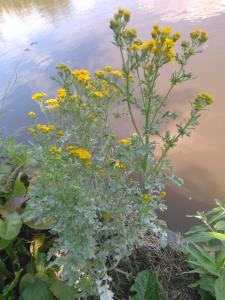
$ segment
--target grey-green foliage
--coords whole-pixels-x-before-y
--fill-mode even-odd
[[[225,205],[217,199],[216,201],[216,207],[206,213],[199,211],[195,217],[200,220],[203,224],[195,226],[188,232],[183,246],[189,262],[193,270],[191,272],[199,274],[200,279],[191,286],[199,289],[203,300],[207,295],[217,299],[218,300],[223,300],[225,296]]]
[[[181,47],[181,52],[171,56],[171,46],[164,47],[168,40],[173,46],[180,34],[172,35],[170,30],[158,31],[155,43],[159,48],[152,52],[147,50],[133,52],[130,48],[133,42],[140,42],[136,35],[136,31],[127,29],[130,13],[120,9],[111,22],[115,43],[121,53],[122,71],[114,70],[109,66],[91,76],[87,70],[71,70],[64,63],[57,67],[58,75],[56,80],[63,89],[63,96],[58,95],[53,101],[57,104],[57,109],[49,108],[44,94],[34,96],[49,124],[37,124],[37,119],[30,130],[37,142],[31,150],[31,156],[38,162],[38,174],[32,183],[29,195],[30,199],[23,217],[26,222],[35,222],[34,227],[47,228],[57,237],[54,245],[49,252],[50,265],[60,266],[59,276],[80,290],[80,297],[91,295],[100,295],[101,299],[111,300],[113,295],[110,289],[110,279],[107,273],[114,269],[122,259],[131,253],[134,246],[142,244],[146,232],[150,231],[162,236],[164,245],[166,234],[161,230],[156,211],[164,211],[166,207],[162,194],[167,178],[180,184],[181,180],[168,174],[171,168],[171,164],[168,159],[168,151],[176,145],[179,139],[190,134],[191,130],[196,127],[201,111],[213,102],[212,97],[206,94],[199,95],[191,106],[190,116],[177,125],[177,131],[174,135],[168,131],[163,130],[165,124],[176,119],[175,112],[166,112],[166,103],[169,95],[175,86],[192,77],[185,69],[189,58],[199,52],[199,48],[208,37],[202,32],[197,32],[191,42]],[[122,143],[116,141],[109,128],[109,114],[116,100],[126,104],[126,111],[136,132]],[[157,91],[156,82],[162,67],[171,61],[171,57],[178,64],[179,70],[174,72],[171,77],[169,91],[163,96]],[[68,146],[75,150],[81,148],[89,151],[91,159],[85,160],[67,150]],[[133,111],[138,111],[146,122],[140,131],[137,125]],[[65,135],[57,136],[57,129],[63,130]],[[160,157],[158,152],[160,145],[162,150]],[[132,79],[138,77],[137,81]]]

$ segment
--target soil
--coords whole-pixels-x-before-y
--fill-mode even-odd
[[[198,280],[198,277],[194,274],[187,273],[190,269],[186,261],[185,257],[178,248],[178,242],[172,242],[163,249],[161,248],[158,237],[147,235],[145,239],[143,247],[136,248],[127,260],[122,262],[111,274],[112,278],[112,288],[115,294],[115,299],[124,300],[129,300],[130,288],[138,272],[148,269],[155,272],[158,282],[160,290],[160,300],[196,300],[200,299],[199,295],[194,289],[188,288],[188,285]],[[154,300],[153,298],[148,300]]]

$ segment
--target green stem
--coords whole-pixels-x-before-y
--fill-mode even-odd
[[[146,144],[149,144],[149,132],[148,134],[149,126],[149,121],[151,113],[151,108],[152,96],[156,79],[157,79],[158,71],[158,66],[156,63],[155,73],[153,77],[152,84],[149,93],[149,99],[146,113],[145,122],[145,128],[146,132],[145,141]],[[144,182],[146,181],[148,168],[148,160],[149,156],[147,152],[144,159]]]
[[[169,149],[173,147],[173,145],[167,144],[164,150],[163,151],[161,156],[158,162],[154,168],[152,172],[151,180],[152,179],[153,179],[157,176],[159,172],[161,167],[162,167],[165,157],[166,157],[169,150]],[[185,130],[189,127],[190,124],[193,120],[195,116],[192,116],[187,122],[184,127],[184,131]],[[180,133],[172,139],[176,142],[177,142],[180,137],[182,134]]]
[[[144,143],[142,139],[141,135],[135,121],[135,118],[134,118],[131,106],[130,92],[129,77],[129,71],[127,69],[123,53],[122,48],[120,45],[120,52],[122,60],[126,83],[125,88],[127,104],[128,104],[128,108],[131,120],[134,127],[142,143],[143,145]]]

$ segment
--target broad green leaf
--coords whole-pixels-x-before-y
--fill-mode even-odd
[[[214,238],[224,241],[225,241],[225,234],[214,232],[206,232],[208,233],[203,233],[203,234],[208,236]]]
[[[225,298],[225,279],[221,278],[218,278],[215,282],[215,287],[214,285],[215,290],[216,300],[224,300]]]
[[[35,282],[33,282],[27,285],[25,289],[22,292],[20,296],[19,300],[52,300],[53,298],[53,296],[49,289],[48,285],[46,282],[39,279],[36,279]]]
[[[9,197],[11,198],[9,199],[20,197],[25,195],[26,191],[26,189],[24,185],[20,180],[21,179],[17,179],[15,183],[14,188],[12,192],[13,193],[10,193]]]
[[[15,238],[19,233],[22,225],[22,221],[20,216],[15,212],[13,213],[12,213],[7,216],[6,221],[4,221],[0,219],[0,238],[7,240],[11,240]]]
[[[22,278],[20,282],[20,288],[19,286],[20,292],[20,294],[31,284],[35,282],[35,278],[30,273],[26,273]]]
[[[74,300],[76,295],[76,292],[74,288],[69,286],[64,282],[61,281],[57,279],[52,279],[50,283],[50,289],[53,294],[57,299],[62,300]]]
[[[205,232],[201,233],[197,233],[192,235],[185,239],[187,241],[197,243],[205,242],[209,241],[213,239],[213,237],[206,235],[205,236]]]
[[[156,277],[154,273],[150,271],[146,270],[142,271],[143,272],[138,273],[134,283],[131,288],[131,291],[137,293],[133,296],[130,296],[129,300],[159,300],[159,289]]]
[[[0,250],[2,250],[6,248],[7,248],[11,241],[10,240],[0,239]],[[1,222],[0,225],[1,227]]]
[[[221,272],[220,271],[223,267],[225,263],[225,251],[223,250],[219,251],[215,253],[216,262],[216,266],[217,272]]]
[[[201,278],[198,282],[199,285],[201,289],[211,293],[213,296],[214,294],[214,286],[216,278],[211,276],[205,276]]]
[[[214,226],[215,229],[218,230],[224,230],[225,232],[225,221],[221,220],[222,221],[217,222]]]

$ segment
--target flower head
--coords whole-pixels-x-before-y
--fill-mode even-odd
[[[36,93],[32,95],[32,99],[35,100],[42,99],[40,98],[44,98],[48,95],[44,93]]]
[[[79,148],[75,146],[69,146],[65,149],[67,150],[69,155],[71,155],[75,156],[80,159],[86,161],[86,160],[90,160],[91,158],[91,153],[87,150],[80,147]]]
[[[62,89],[58,89],[57,92],[57,96],[60,98],[66,97],[67,95],[67,93],[65,89],[61,88]]]
[[[50,110],[53,110],[58,108],[60,107],[59,102],[57,99],[49,99],[44,102],[48,105],[45,106]]]
[[[117,142],[120,144],[127,145],[132,143],[131,139],[122,139]]]
[[[143,199],[146,203],[147,202],[151,200],[151,195],[150,195],[146,193],[144,193],[143,195]]]
[[[213,103],[214,102],[214,98],[210,95],[206,93],[199,93],[196,97],[193,103],[193,106],[196,111],[200,111],[202,110]]]
[[[28,117],[34,120],[35,118],[36,120],[36,113],[31,111],[32,112],[28,112]]]

